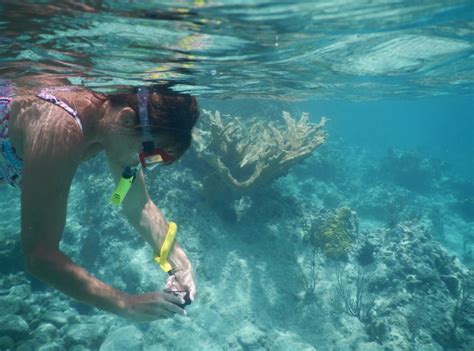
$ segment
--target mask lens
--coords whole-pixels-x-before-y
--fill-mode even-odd
[[[143,168],[150,169],[152,169],[161,164],[174,162],[175,158],[170,155],[165,151],[161,149],[156,149],[155,151],[151,153],[141,152],[139,155],[141,163]]]
[[[156,154],[154,155],[150,155],[145,157],[144,159],[144,163],[145,163],[144,167],[148,169],[152,169],[156,167],[158,165],[164,162],[162,157],[160,154]]]

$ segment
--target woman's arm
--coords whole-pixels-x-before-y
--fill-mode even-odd
[[[55,124],[38,126],[37,130],[27,137],[23,150],[24,169],[22,173],[21,238],[27,269],[39,279],[68,295],[87,304],[136,320],[150,320],[170,316],[174,313],[185,314],[176,304],[182,301],[169,294],[150,294],[131,296],[111,287],[92,276],[85,270],[73,262],[58,249],[65,224],[67,203],[70,186],[80,160],[82,134],[73,132],[75,125],[68,125],[70,117],[60,116]]]
[[[155,253],[159,253],[168,229],[168,224],[161,212],[151,199],[148,194],[144,180],[143,171],[138,172],[135,180],[123,203],[124,212],[127,218],[132,225],[150,245]],[[192,302],[195,297],[196,291],[191,264],[184,251],[179,244],[175,241],[168,257],[168,260],[171,265],[180,285],[189,292],[189,297]],[[123,167],[120,166],[108,157],[108,163],[114,179],[117,184],[123,171]]]

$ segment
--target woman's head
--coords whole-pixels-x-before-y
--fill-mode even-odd
[[[197,102],[195,98],[187,94],[182,94],[176,93],[167,89],[154,89],[152,88],[147,98],[147,106],[150,131],[155,140],[157,140],[157,146],[163,148],[174,157],[178,158],[189,148],[192,138],[192,129],[196,122],[199,115],[199,110]],[[111,103],[112,107],[133,110],[133,115],[132,120],[128,125],[129,129],[138,136],[142,134],[142,125],[139,113],[139,100],[137,94],[113,94],[108,96],[107,100]]]

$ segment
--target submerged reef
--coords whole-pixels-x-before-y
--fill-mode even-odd
[[[358,220],[354,211],[347,207],[341,207],[331,213],[327,213],[321,214],[317,221],[312,225],[310,240],[312,244],[324,254],[328,258],[339,260],[344,260],[351,251],[358,232]]]
[[[396,349],[405,349],[410,345],[416,349],[422,349],[429,345],[441,347],[445,349],[463,349],[474,342],[468,335],[474,330],[474,303],[473,276],[456,258],[450,255],[434,241],[424,227],[415,223],[402,223],[395,228],[381,233],[383,242],[376,250],[376,259],[372,265],[368,290],[375,298],[373,311],[366,325],[368,334],[381,344],[390,345]]]
[[[474,222],[474,197],[465,197],[467,198],[457,199],[453,205],[453,209],[459,213],[466,221]]]
[[[451,208],[459,214],[465,221],[470,222],[474,222],[474,181],[472,178],[471,180],[461,179],[457,177],[448,178],[446,182],[443,184],[449,194],[450,193],[453,195],[452,198]]]
[[[439,160],[424,157],[419,153],[411,151],[403,151],[390,149],[383,160],[380,169],[382,179],[391,179],[395,184],[403,187],[409,190],[423,194],[433,189],[441,177],[441,174],[446,171],[447,164]]]
[[[380,229],[362,232],[357,236],[344,261],[328,260],[323,252],[319,252],[311,247],[306,246],[307,254],[298,260],[304,293],[299,295],[301,303],[302,323],[307,322],[316,315],[331,314],[334,318],[333,323],[349,335],[360,328],[364,329],[366,337],[361,337],[353,343],[338,344],[340,349],[350,349],[356,346],[360,349],[386,350],[431,349],[436,350],[453,349],[466,350],[474,347],[474,276],[472,270],[466,269],[456,257],[452,256],[434,240],[424,226],[414,222],[404,222],[391,229]]]
[[[219,111],[213,112],[204,109],[199,128],[194,131],[194,147],[199,158],[212,168],[219,181],[237,193],[244,193],[271,182],[281,176],[286,174],[290,168],[307,157],[317,148],[325,142],[327,135],[324,129],[327,119],[323,117],[318,124],[309,123],[309,114],[303,112],[299,120],[294,119],[288,112],[283,111],[282,115],[283,121],[267,121],[260,119],[254,119],[246,121],[238,117],[223,116]],[[209,183],[215,185],[215,181]]]
[[[329,141],[323,147],[290,169],[286,177],[272,178],[246,190],[234,189],[240,195],[236,200],[219,189],[232,187],[196,153],[187,153],[171,167],[165,167],[145,174],[149,192],[167,219],[178,222],[178,240],[189,256],[195,269],[198,293],[196,301],[186,308],[189,316],[138,324],[85,306],[43,285],[24,273],[18,233],[20,213],[19,201],[8,191],[0,194],[0,237],[5,245],[0,251],[0,349],[26,350],[186,350],[190,348],[216,350],[460,350],[474,350],[474,276],[467,266],[472,263],[473,235],[470,212],[455,205],[461,200],[472,197],[474,189],[470,180],[457,179],[444,170],[434,172],[430,186],[422,191],[382,172],[386,159],[377,159],[358,149]],[[114,184],[107,170],[105,157],[99,156],[81,165],[72,187],[68,207],[68,219],[60,249],[96,277],[129,294],[160,291],[167,277],[153,262],[151,250],[125,219],[120,209],[108,203]],[[223,203],[234,209],[233,220],[220,216]],[[220,201],[218,206],[206,199],[208,190]],[[216,174],[206,186],[201,167],[206,167],[204,175]],[[240,169],[238,164],[231,174],[236,177]]]

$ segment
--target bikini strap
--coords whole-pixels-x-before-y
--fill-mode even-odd
[[[77,111],[75,110],[63,101],[55,96],[51,94],[44,91],[39,92],[41,93],[36,94],[37,97],[41,99],[52,103],[60,107],[64,110],[75,119],[76,122],[79,126],[82,132],[83,129],[81,121],[79,118]]]

